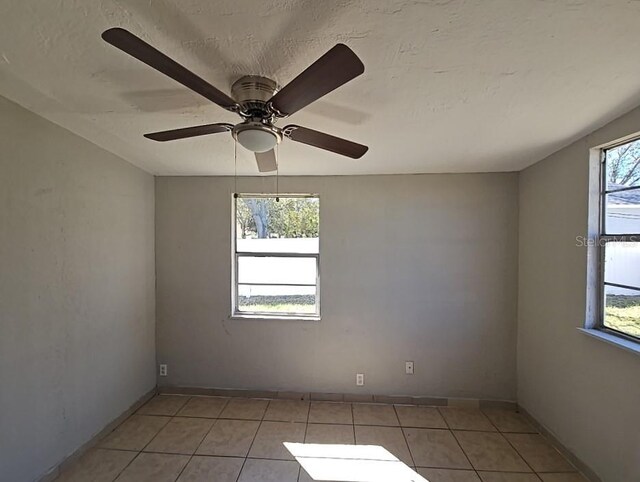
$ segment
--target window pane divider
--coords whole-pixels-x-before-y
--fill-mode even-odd
[[[238,257],[288,257],[295,258],[293,257],[312,258],[318,258],[320,254],[316,253],[299,253],[283,252],[279,253],[275,252],[239,252],[235,252]]]
[[[640,242],[640,233],[635,234],[600,234],[599,239],[605,242]]]
[[[622,284],[605,281],[604,280],[603,284],[615,287],[632,290],[636,291],[640,291],[640,287],[634,287],[636,286]]]
[[[318,320],[320,315],[318,313],[298,312],[279,312],[247,311],[237,310],[231,317],[238,318],[253,318],[276,319],[301,319]]]
[[[260,198],[265,199],[274,198],[276,195],[273,193],[238,193],[237,198]],[[319,196],[318,194],[308,193],[288,193],[280,195],[281,198],[296,198],[300,199],[311,198],[318,198]]]
[[[634,190],[640,190],[640,185],[638,186],[627,186],[627,187],[610,190],[605,189],[603,194],[609,194]]]
[[[256,286],[281,286],[300,287],[304,286],[305,287],[313,287],[317,286],[316,283],[277,283],[255,282],[238,282],[237,285]]]

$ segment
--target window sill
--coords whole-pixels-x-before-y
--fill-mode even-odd
[[[229,319],[234,320],[247,320],[270,321],[274,320],[279,321],[321,321],[321,317],[316,315],[306,316],[287,316],[269,315],[255,314],[257,315],[249,314],[234,314],[229,317]]]
[[[594,338],[618,347],[635,354],[640,355],[640,343],[614,335],[601,330],[595,329],[578,328],[578,330]]]

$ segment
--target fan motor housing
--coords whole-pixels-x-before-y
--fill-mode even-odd
[[[267,107],[267,103],[279,89],[278,83],[266,77],[251,75],[241,77],[232,84],[231,91],[233,97],[241,107],[241,114],[246,117],[250,117],[271,118],[273,115]]]

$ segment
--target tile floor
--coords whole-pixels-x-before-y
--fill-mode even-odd
[[[587,482],[573,466],[516,412],[494,409],[488,410],[400,405],[231,398],[195,396],[157,395],[59,476],[58,482],[110,481],[127,482],[309,482],[314,481],[284,446],[283,442],[313,444],[368,445],[381,446],[422,476],[414,479],[438,482]],[[374,480],[388,480],[380,475],[389,462],[373,460],[376,464]],[[333,461],[346,462],[339,458],[314,459],[322,466]],[[349,480],[366,480],[362,478],[344,477]]]

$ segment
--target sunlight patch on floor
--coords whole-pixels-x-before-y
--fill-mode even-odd
[[[365,482],[391,481],[398,482],[428,482],[428,480],[418,474],[383,447],[378,445],[309,444],[284,442],[285,446],[314,481]]]

